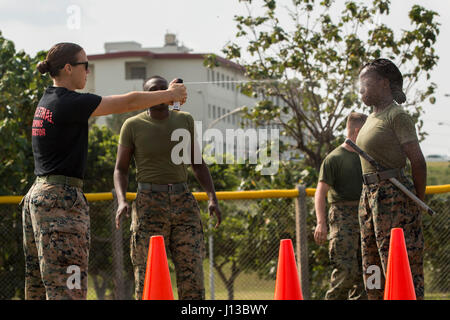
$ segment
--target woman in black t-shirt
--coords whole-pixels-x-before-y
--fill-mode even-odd
[[[167,90],[148,92],[131,92],[126,94],[102,97],[94,94],[76,92],[75,90],[84,88],[89,68],[86,53],[79,45],[71,43],[59,43],[52,47],[48,53],[45,61],[39,63],[37,67],[42,74],[49,73],[53,80],[53,85],[46,89],[36,109],[32,126],[32,145],[35,164],[36,181],[23,199],[23,221],[24,249],[26,265],[25,280],[25,299],[86,299],[88,259],[90,238],[89,207],[82,191],[84,173],[87,159],[88,141],[88,121],[90,117],[133,111],[175,101],[185,102],[187,97],[184,85],[172,81]]]

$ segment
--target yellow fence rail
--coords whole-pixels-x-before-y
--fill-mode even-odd
[[[251,199],[276,198],[293,198],[298,197],[298,189],[275,189],[273,190],[238,191],[220,191],[216,193],[219,200],[228,200]],[[89,193],[85,194],[88,201],[103,201],[112,200],[113,196],[111,192],[106,192],[102,193]],[[426,194],[431,194],[450,193],[450,184],[443,185],[427,186],[426,189]],[[0,196],[0,204],[18,204],[22,200],[23,196]],[[194,197],[199,201],[209,200],[205,192],[193,192]],[[314,188],[306,188],[306,195],[312,197],[314,196],[316,189]],[[127,200],[134,200],[136,197],[136,193],[127,193]]]

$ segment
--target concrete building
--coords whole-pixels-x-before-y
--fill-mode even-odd
[[[207,68],[203,65],[205,54],[191,53],[191,49],[179,44],[174,34],[166,34],[164,46],[157,48],[145,48],[137,42],[121,42],[105,43],[105,53],[88,55],[91,72],[88,77],[85,91],[104,96],[142,90],[144,81],[154,75],[159,75],[170,81],[175,78],[182,78],[186,84],[188,95],[188,99],[181,109],[191,113],[196,121],[201,121],[203,130],[213,127],[222,131],[225,137],[225,130],[230,128],[239,129],[242,120],[239,111],[243,106],[252,107],[257,101],[241,93],[237,86],[238,82],[247,80],[242,66],[220,57],[216,57],[221,66],[211,69]],[[100,125],[106,124],[103,116],[96,121]],[[255,127],[250,122],[247,127]],[[223,116],[229,113],[233,113],[228,116]]]

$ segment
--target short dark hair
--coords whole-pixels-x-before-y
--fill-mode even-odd
[[[352,129],[357,128],[361,128],[364,124],[367,118],[367,115],[361,113],[355,112],[351,112],[347,118],[347,127],[351,128]]]
[[[44,74],[49,72],[51,77],[55,77],[59,75],[61,69],[67,64],[73,64],[77,62],[76,59],[77,54],[84,48],[74,43],[63,42],[65,43],[59,43],[53,46],[48,52],[45,60],[38,63],[37,68],[40,73]]]
[[[400,104],[404,103],[406,100],[406,96],[403,91],[403,76],[398,68],[393,62],[388,59],[383,58],[379,58],[367,63],[361,67],[360,72],[364,69],[367,68],[376,72],[380,77],[388,79],[390,83],[390,87],[392,95],[395,101]]]
[[[151,80],[155,79],[162,80],[168,83],[168,81],[164,78],[163,77],[158,75],[155,75],[151,77],[146,80],[143,85],[143,90],[145,91],[149,91],[150,88],[147,85],[147,83]]]

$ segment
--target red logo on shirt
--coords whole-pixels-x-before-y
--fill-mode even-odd
[[[53,120],[52,119],[52,113],[49,109],[42,107],[38,107],[36,110],[34,117],[36,118],[40,118],[49,122],[50,123],[54,124]]]
[[[33,120],[32,129],[32,135],[35,136],[44,136],[46,135],[45,128],[41,128],[43,127],[43,122],[46,121],[52,124],[54,124],[52,117],[53,117],[52,113],[53,112],[48,109],[43,107],[37,107],[34,117],[35,118],[39,118],[43,120]]]

